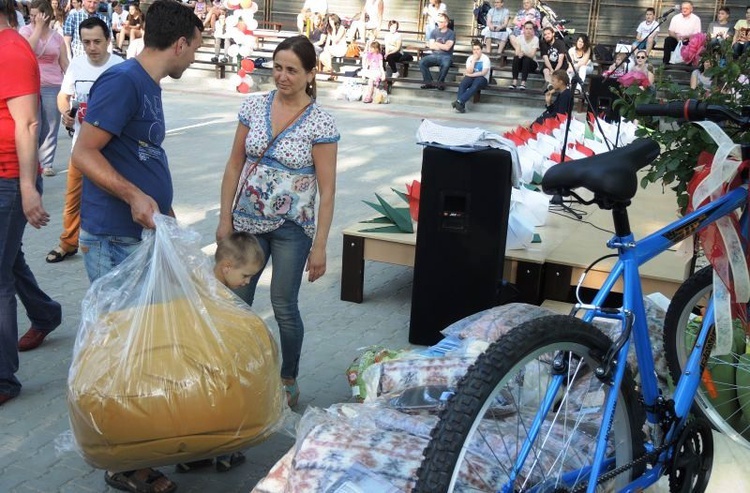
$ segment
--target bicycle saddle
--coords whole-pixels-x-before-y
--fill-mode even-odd
[[[544,175],[542,181],[542,187],[545,194],[568,196],[572,189],[582,187],[594,193],[597,198],[612,202],[629,202],[636,194],[638,183],[637,171],[651,163],[660,154],[660,147],[655,141],[645,138],[641,138],[628,145],[605,153],[553,166]]]

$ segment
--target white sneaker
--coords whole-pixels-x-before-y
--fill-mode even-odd
[[[394,78],[394,79],[399,77],[399,73],[397,72],[396,72],[392,74],[392,78]]]

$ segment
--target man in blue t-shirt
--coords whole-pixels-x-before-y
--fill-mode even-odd
[[[201,44],[202,24],[187,7],[171,0],[157,0],[149,9],[146,20],[152,28],[146,31],[143,51],[139,56],[113,67],[100,76],[90,91],[87,113],[71,157],[84,176],[81,210],[80,246],[89,278],[92,282],[108,272],[128,256],[140,241],[142,228],[154,228],[153,215],[157,212],[171,214],[173,191],[166,153],[161,146],[166,134],[159,82],[165,77],[179,78],[194,60],[196,51]]]
[[[436,88],[443,91],[445,87],[444,81],[452,63],[452,57],[455,41],[455,33],[447,27],[449,19],[446,14],[438,14],[438,28],[431,32],[428,41],[428,47],[432,53],[421,58],[419,66],[423,79],[422,89]],[[438,79],[437,83],[434,83],[429,68],[433,66],[440,66]]]
[[[161,146],[166,134],[159,82],[165,77],[179,78],[195,59],[195,53],[202,43],[202,23],[189,7],[173,0],[156,0],[147,11],[143,51],[137,56],[109,69],[100,76],[90,90],[86,115],[72,153],[72,160],[84,177],[81,207],[81,227],[79,243],[88,276],[92,283],[113,269],[135,250],[140,241],[143,228],[154,228],[154,213],[172,214],[173,189],[166,153]],[[105,472],[105,482],[115,488],[128,491],[139,491],[144,488],[163,493],[174,491],[177,486],[160,472],[147,468],[134,471]]]

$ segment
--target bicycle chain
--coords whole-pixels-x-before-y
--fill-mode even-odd
[[[657,459],[662,452],[674,445],[675,441],[658,447],[651,452],[647,453],[635,460],[629,463],[619,467],[602,475],[598,478],[596,483],[597,485],[614,478],[620,474],[644,462]],[[586,490],[588,486],[588,482],[584,482],[573,489],[569,493],[579,493]]]

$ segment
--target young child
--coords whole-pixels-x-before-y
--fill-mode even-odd
[[[624,52],[620,52],[616,54],[615,61],[603,74],[605,77],[617,79],[629,71],[629,53]]]
[[[197,0],[193,7],[194,11],[196,15],[202,22],[206,20],[207,15],[208,11],[208,7],[206,1],[207,0]]]
[[[534,122],[541,123],[546,119],[568,111],[572,98],[571,90],[568,88],[569,78],[566,70],[560,69],[553,72],[551,76],[551,81],[552,89],[545,94],[546,110]]]
[[[367,79],[367,86],[363,93],[362,100],[365,103],[372,103],[374,90],[379,85],[381,81],[385,79],[385,73],[380,42],[373,40],[370,44],[368,53],[362,60],[363,68],[360,75]]]
[[[228,63],[229,59],[228,50],[231,44],[230,35],[227,31],[226,20],[226,12],[221,12],[216,20],[214,27],[213,35],[215,39],[214,44],[214,56],[210,59],[214,63]],[[220,59],[219,55],[222,51],[224,52]]]
[[[251,234],[245,232],[237,231],[218,242],[215,254],[215,261],[214,274],[219,282],[231,289],[235,289],[247,285],[253,276],[259,272],[264,265],[265,257],[258,240]]]
[[[246,232],[237,231],[218,242],[215,257],[214,275],[219,282],[231,289],[236,289],[247,285],[253,276],[259,273],[265,262],[265,256],[259,243],[255,236]],[[245,462],[246,458],[242,452],[236,452],[230,455],[224,455],[216,457],[216,471],[225,472]],[[213,465],[213,458],[176,464],[176,472],[185,473]]]

